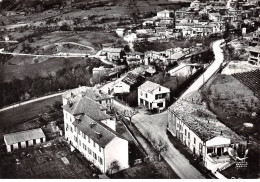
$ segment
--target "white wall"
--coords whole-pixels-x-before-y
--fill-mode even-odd
[[[115,118],[111,118],[111,119],[102,120],[101,122],[113,130],[116,131],[116,119]]]
[[[114,85],[114,93],[125,93],[123,92],[128,93],[130,92],[130,86],[125,83],[121,81],[120,82]]]
[[[113,139],[105,148],[105,171],[108,171],[110,166],[112,162],[117,161],[120,167],[119,171],[125,169],[129,167],[129,156],[128,145],[128,141],[117,137],[118,138]]]

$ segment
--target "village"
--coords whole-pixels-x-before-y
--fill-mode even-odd
[[[111,24],[94,16],[85,17],[85,21],[91,19],[92,24],[76,23],[70,23],[75,17],[57,21],[42,20],[31,23],[19,22],[16,26],[1,24],[0,29],[3,34],[1,42],[2,46],[0,52],[3,74],[9,74],[8,69],[13,70],[18,69],[21,79],[1,76],[1,86],[6,87],[3,93],[7,93],[12,81],[21,86],[26,85],[29,89],[21,89],[14,100],[7,97],[1,101],[0,118],[1,123],[0,178],[91,178],[120,179],[124,178],[161,179],[173,178],[190,179],[245,179],[260,178],[260,160],[259,156],[260,136],[259,124],[260,120],[260,14],[259,1],[249,1],[230,0],[208,1],[195,0],[182,7],[165,9],[155,12],[146,12],[135,14],[133,20],[121,19],[116,25],[111,19]],[[20,44],[21,38],[15,39],[13,35],[16,31],[37,29],[38,25],[54,30],[51,34],[30,36]],[[45,98],[51,101],[47,104],[42,104],[40,109],[26,107],[32,103],[44,102]],[[88,37],[84,40],[84,34],[78,30],[84,27],[83,33],[90,34],[98,30],[99,34],[94,36],[93,40]],[[46,62],[62,60],[60,70],[53,65]],[[37,64],[43,65],[39,68],[35,67],[29,72],[25,70],[26,66],[37,66]],[[16,116],[12,116],[14,112],[24,113],[23,120]],[[13,14],[18,12],[6,11],[4,16],[18,16]],[[52,37],[59,28],[57,39]],[[114,4],[110,3],[108,7],[113,9]],[[36,88],[42,88],[39,94]],[[23,16],[31,13],[23,12]],[[65,5],[70,7],[73,3]],[[11,76],[15,71],[10,71]],[[51,87],[44,91],[45,87]]]

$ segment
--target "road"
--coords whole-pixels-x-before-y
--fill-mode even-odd
[[[23,102],[22,102],[18,104],[13,105],[6,107],[5,107],[1,109],[0,108],[0,112],[2,112],[6,110],[14,108],[19,106],[24,105],[35,102],[42,100],[43,100],[57,96],[61,95],[65,92],[59,92],[61,93],[57,93],[50,95],[45,96],[38,98]]]
[[[201,179],[205,178],[197,169],[192,166],[189,162],[172,144],[169,140],[167,134],[166,136],[167,121],[168,115],[167,117],[167,112],[155,115],[147,115],[146,116],[145,111],[140,111],[137,115],[133,116],[132,121],[141,133],[145,136],[149,133],[150,133],[151,138],[157,142],[162,141],[163,144],[167,145],[167,149],[164,153],[163,151],[162,155],[167,162],[179,177],[183,179]],[[114,100],[113,102],[116,109],[119,110],[125,110],[132,109]]]
[[[221,66],[224,60],[224,57],[223,52],[220,46],[224,41],[223,39],[221,40],[215,41],[212,46],[213,47],[213,51],[215,56],[215,59],[207,69],[192,85],[181,95],[179,99],[180,99],[195,91],[197,91],[213,76]]]

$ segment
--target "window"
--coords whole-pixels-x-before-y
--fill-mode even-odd
[[[79,140],[79,146],[81,146],[81,140]]]
[[[71,126],[70,128],[71,132],[73,132],[73,128]]]
[[[187,134],[187,130],[185,128],[185,137]]]
[[[66,122],[66,131],[68,128],[68,124]]]
[[[190,140],[190,132],[188,132],[188,137]]]
[[[98,162],[99,160],[100,165],[103,165],[103,161],[102,158],[98,157]]]
[[[93,140],[93,147],[95,147],[95,143],[96,144]]]
[[[74,136],[74,141],[77,142],[77,138],[78,137]]]
[[[91,156],[92,152],[92,151],[89,147],[88,149],[88,152]]]
[[[97,161],[97,156],[95,152],[93,152],[93,156]]]
[[[76,132],[76,127],[74,127],[74,131]]]
[[[147,97],[147,92],[145,95],[146,99]]]
[[[207,153],[213,153],[213,148],[207,148]]]
[[[99,150],[101,153],[101,146],[99,146]]]
[[[194,136],[194,144],[196,144],[196,138]]]
[[[159,87],[159,91],[161,91],[161,87]]]
[[[202,143],[200,143],[199,146],[199,152],[202,153]]]
[[[88,141],[90,144],[90,137],[88,137]]]
[[[140,93],[141,97],[143,95],[141,90]]]

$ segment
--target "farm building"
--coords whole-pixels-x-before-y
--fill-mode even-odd
[[[45,134],[43,132],[41,128],[37,128],[39,129],[36,129],[24,131],[14,133],[6,134],[4,136],[4,141],[6,145],[7,152],[11,152],[17,149],[25,148],[37,144],[45,142],[46,140]]]

